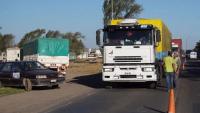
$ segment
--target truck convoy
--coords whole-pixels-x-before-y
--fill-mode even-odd
[[[53,70],[55,70],[64,74],[66,73],[66,70],[69,65],[69,41],[66,39],[50,38],[40,37],[42,38],[37,38],[37,39],[27,43],[22,47],[23,60],[26,61],[38,61],[43,64],[47,67]]]
[[[162,64],[162,60],[167,54],[167,52],[171,50],[171,34],[166,25],[161,20],[157,19],[118,19],[116,20],[112,20],[111,23],[105,26],[104,29],[97,30],[96,42],[99,46],[103,48],[103,62],[102,77],[103,81],[108,83],[117,82],[144,82],[148,83],[151,88],[155,88],[162,78],[163,72]],[[101,33],[103,30],[103,44],[101,44]]]

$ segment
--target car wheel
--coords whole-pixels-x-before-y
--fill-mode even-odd
[[[25,79],[23,80],[23,84],[24,86],[26,91],[31,91],[32,89],[32,84],[30,79]]]
[[[157,87],[157,83],[156,82],[152,82],[149,84],[149,88],[152,89],[156,89]]]
[[[0,88],[3,87],[1,80],[0,82]]]
[[[57,85],[53,85],[52,88],[55,89],[60,88],[58,84]]]

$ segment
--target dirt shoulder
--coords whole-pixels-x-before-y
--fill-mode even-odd
[[[92,64],[84,63],[75,63],[70,66],[66,76],[67,80],[66,83],[62,84],[60,89],[39,89],[28,92],[12,95],[1,97],[0,98],[0,111],[3,113],[36,113],[44,111],[51,108],[56,105],[65,101],[72,101],[73,98],[75,98],[83,96],[90,95],[94,93],[94,88],[86,85],[77,83],[75,82],[70,82],[74,79],[78,77],[85,76],[95,76],[92,74],[98,73],[101,69],[101,64],[99,63]],[[83,82],[87,82],[87,79],[86,81]]]

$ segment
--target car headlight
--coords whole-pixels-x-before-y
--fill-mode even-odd
[[[58,77],[64,77],[64,75],[60,74],[59,73]]]
[[[142,71],[146,72],[150,72],[154,71],[154,68],[150,67],[145,67],[147,68],[142,68]]]
[[[104,70],[103,68],[104,72],[113,72],[114,70],[114,68],[104,68]]]
[[[48,77],[45,75],[36,75],[37,80],[38,79],[43,79]]]

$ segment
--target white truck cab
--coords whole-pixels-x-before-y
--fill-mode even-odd
[[[144,24],[142,25],[138,24],[137,20],[135,19],[124,19],[126,20],[122,21],[116,25],[109,25],[105,26],[103,30],[97,30],[96,35],[97,33],[96,42],[97,40],[97,45],[101,46],[103,51],[103,63],[102,76],[102,80],[106,82],[148,82],[150,83],[150,87],[155,88],[157,83],[159,79],[158,72],[160,68],[158,68],[156,56],[158,56],[158,53],[156,53],[156,47],[158,47],[158,43],[161,41],[160,32],[156,27],[150,24]],[[103,42],[101,45],[101,31],[103,31]]]

